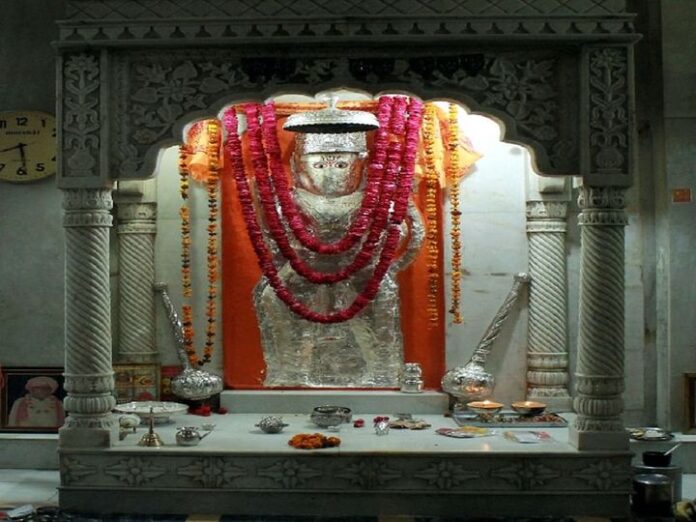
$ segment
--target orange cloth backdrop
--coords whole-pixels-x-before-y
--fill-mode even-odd
[[[262,389],[265,376],[265,366],[258,325],[253,300],[253,289],[261,277],[261,272],[247,232],[236,192],[236,187],[229,166],[225,165],[221,176],[222,280],[222,323],[224,358],[224,379],[227,388],[242,389]],[[401,307],[401,323],[404,340],[404,361],[421,363],[425,387],[432,389],[439,388],[441,377],[445,370],[445,323],[447,319],[444,304],[443,278],[440,277],[439,324],[430,328],[425,327],[429,322],[426,310],[428,282],[426,249],[422,249],[411,265],[399,275]],[[285,158],[289,158],[293,142],[292,133],[278,130]],[[279,130],[286,115],[295,107],[278,106]],[[424,190],[415,195],[416,204],[422,209]],[[442,253],[442,219],[437,219],[440,224],[439,237],[440,250]],[[355,107],[369,110],[373,108],[374,102],[368,107]],[[443,208],[438,201],[438,208]],[[438,270],[443,273],[441,265]]]

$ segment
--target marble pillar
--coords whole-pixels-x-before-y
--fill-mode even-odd
[[[527,362],[527,399],[544,402],[555,411],[571,411],[571,400],[568,392],[567,307],[566,252],[565,245],[567,227],[566,222],[568,204],[563,201],[539,201],[528,201],[526,209],[529,250],[529,271],[531,278],[529,293],[529,323]]]
[[[155,340],[155,319],[153,286],[155,271],[156,203],[130,202],[117,202],[119,261],[119,301],[118,305],[119,333],[119,342],[117,360],[121,363],[155,363],[158,355]]]
[[[624,228],[626,224],[624,188],[610,187],[581,186],[578,202],[580,209],[579,224],[581,228],[581,261],[578,346],[574,406],[577,417],[570,431],[570,441],[580,449],[628,449],[628,438],[620,417],[623,410],[622,393],[624,389]]]
[[[118,433],[111,411],[115,404],[111,353],[112,349],[109,274],[109,229],[112,223],[112,198],[110,189],[65,189],[64,194],[64,221],[66,244],[65,263],[65,388],[67,392],[64,404],[68,417],[60,432],[60,447],[109,447],[117,439]]]

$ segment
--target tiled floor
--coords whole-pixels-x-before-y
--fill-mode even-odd
[[[38,507],[45,506],[58,506],[58,493],[57,488],[59,481],[59,471],[11,469],[0,469],[0,511],[28,504]],[[696,474],[683,475],[683,499],[696,499]],[[176,520],[184,521],[209,522],[218,521],[225,522],[226,518],[213,515],[192,515],[186,519],[177,516]],[[411,518],[393,517],[391,518],[380,518],[379,522],[388,522],[395,521],[406,522]],[[252,516],[249,521],[257,522]],[[99,522],[95,519],[88,519],[92,522]],[[285,522],[279,519],[275,518],[279,522]],[[291,516],[286,520],[292,520]]]

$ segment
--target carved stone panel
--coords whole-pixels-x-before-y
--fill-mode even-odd
[[[587,166],[586,177],[587,182],[592,185],[611,185],[626,186],[630,184],[632,144],[632,110],[631,81],[629,68],[631,62],[629,46],[591,47],[585,57],[588,69],[586,93],[584,95],[587,105],[586,117],[589,131],[585,162]]]
[[[387,89],[410,91],[426,99],[445,97],[457,99],[472,110],[496,116],[506,124],[506,140],[522,142],[534,148],[537,165],[544,173],[565,174],[577,172],[577,146],[575,133],[577,120],[576,85],[563,80],[577,64],[578,57],[572,53],[541,51],[516,52],[512,51],[468,54],[418,55],[410,57],[378,58],[373,55],[355,56],[277,58],[267,57],[245,58],[225,49],[162,51],[114,54],[111,68],[115,93],[112,97],[112,172],[120,178],[145,177],[151,175],[158,148],[178,142],[183,124],[195,118],[214,116],[227,103],[242,99],[261,99],[280,91],[295,91],[311,93],[337,86],[350,86],[374,93]]]
[[[206,0],[131,1],[125,0],[67,0],[67,13],[69,18],[82,19],[98,19],[179,18],[225,16],[251,19],[280,17],[285,18],[305,18],[310,14],[316,17],[329,16],[378,16],[387,17],[414,15],[420,16],[437,15],[453,16],[550,15],[605,15],[625,13],[625,0],[509,0],[505,1],[453,0],[446,1],[416,0],[396,2],[388,0],[374,0],[367,2],[360,0],[301,0],[228,0],[224,1]]]

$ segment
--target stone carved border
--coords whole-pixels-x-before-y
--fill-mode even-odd
[[[144,485],[159,489],[172,490],[202,487],[211,490],[243,491],[248,490],[309,492],[417,492],[469,494],[519,492],[580,492],[593,493],[630,491],[630,455],[561,456],[555,455],[542,458],[537,453],[521,456],[421,456],[415,457],[333,456],[329,458],[287,455],[279,456],[193,455],[136,455],[132,452],[103,454],[69,453],[61,453],[61,468],[63,472],[63,487],[72,488],[90,487],[103,488],[136,489]]]
[[[374,0],[367,2],[360,0],[347,0],[339,2],[331,0],[227,0],[223,2],[212,0],[168,0],[147,2],[116,0],[67,0],[67,16],[73,19],[139,19],[206,17],[224,15],[245,19],[252,18],[306,18],[308,13],[318,17],[325,16],[382,16],[387,17],[439,15],[449,17],[511,14],[532,16],[547,15],[603,15],[622,14],[626,12],[626,0],[585,0],[581,2],[564,0],[494,0],[486,2],[466,0],[453,0],[446,2],[431,0],[415,0],[396,2],[385,0]]]
[[[193,117],[213,116],[223,105],[237,99],[260,99],[279,90],[287,91],[314,92],[335,86],[346,85],[372,92],[392,88],[414,92],[424,97],[446,96],[463,101],[472,110],[494,115],[507,124],[506,139],[529,145],[535,149],[537,165],[548,174],[567,174],[576,172],[578,152],[573,121],[577,123],[576,87],[561,80],[567,72],[578,64],[576,55],[542,51],[493,53],[465,55],[417,56],[410,58],[343,57],[283,58],[264,57],[248,59],[223,50],[192,50],[114,53],[111,71],[115,91],[112,96],[112,171],[122,178],[146,177],[151,174],[158,151],[162,146],[175,143],[183,125]]]
[[[232,19],[178,20],[172,22],[154,24],[150,21],[114,20],[92,22],[88,25],[67,21],[60,24],[61,47],[73,47],[87,44],[118,47],[130,46],[134,47],[181,46],[185,45],[194,46],[209,43],[232,45],[253,44],[265,39],[279,45],[320,41],[333,42],[349,39],[369,44],[377,40],[385,44],[407,41],[416,42],[427,40],[449,41],[456,40],[512,40],[535,41],[557,38],[578,42],[587,42],[612,40],[625,41],[636,38],[632,16],[615,16],[610,19],[598,17],[512,17],[505,19],[493,16],[477,17],[467,16],[463,18],[448,18],[444,20],[440,17],[396,18],[384,17],[359,20],[308,20],[266,19],[240,20],[237,16]]]

